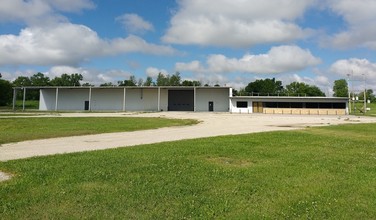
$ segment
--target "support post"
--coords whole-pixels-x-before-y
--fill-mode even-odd
[[[58,109],[58,99],[59,89],[57,86],[56,91],[55,104],[55,111],[59,110]]]
[[[123,103],[122,110],[125,111],[126,111],[126,89],[124,86],[123,91]]]
[[[25,106],[26,94],[26,89],[24,86],[23,90],[24,88],[23,97],[23,112],[25,110]]]
[[[196,112],[196,86],[194,86],[194,112]]]
[[[161,98],[161,90],[159,86],[158,89],[158,106],[156,107],[158,107],[157,111],[159,112],[161,110],[160,106]]]
[[[92,89],[90,86],[89,91],[89,111],[91,111],[91,105],[92,93]]]
[[[13,88],[13,106],[12,107],[13,111],[15,111],[16,97],[17,93],[17,89],[15,88]]]

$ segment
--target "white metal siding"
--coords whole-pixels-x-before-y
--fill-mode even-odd
[[[47,111],[51,111],[55,110],[55,107],[56,89],[41,89],[40,92],[39,109],[40,110]]]
[[[58,110],[84,110],[85,102],[85,101],[89,101],[89,89],[67,89],[59,88],[58,95]]]
[[[252,113],[253,111],[252,105],[252,101],[251,101],[248,99],[232,99],[230,102],[230,112],[235,113]],[[237,102],[240,102],[238,101],[242,102],[246,102],[248,103],[248,107],[246,108],[238,108],[237,106]]]
[[[211,89],[205,88],[202,89],[198,88],[196,90],[196,111],[209,111],[209,102],[213,102],[214,104],[214,112],[228,112],[229,110],[229,98],[230,92],[229,88],[225,88],[221,89],[215,88]]]
[[[117,110],[121,111],[123,108],[123,104],[124,90],[122,89],[92,89],[91,108],[91,110]]]
[[[127,89],[126,96],[126,111],[157,111],[158,109],[158,89],[136,88],[138,89]]]

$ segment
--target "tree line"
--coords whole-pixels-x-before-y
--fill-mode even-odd
[[[233,90],[233,95],[236,96],[320,96],[324,97],[325,93],[316,86],[307,84],[302,82],[293,82],[285,86],[282,85],[282,81],[277,80],[274,78],[268,78],[264,79],[260,79],[249,83],[246,87],[239,90]],[[46,76],[42,73],[38,72],[30,77],[22,76],[18,77],[12,82],[2,79],[0,73],[0,106],[9,105],[12,100],[12,87],[23,87],[34,86],[38,87],[45,86],[94,86],[88,83],[82,83],[83,79],[82,74],[75,73],[71,74],[65,73],[52,79]],[[172,75],[159,73],[154,81],[153,77],[148,76],[145,80],[141,78],[137,79],[133,74],[127,79],[119,81],[116,83],[109,82],[101,84],[102,87],[107,86],[209,86],[208,84],[202,85],[201,81],[189,80],[182,80],[179,71]],[[335,97],[348,97],[349,93],[347,81],[343,78],[338,80],[334,81],[333,92]],[[39,100],[39,91],[35,90],[31,90],[27,94],[26,100]],[[375,102],[375,97],[372,90],[370,89],[366,91],[367,99]],[[358,94],[351,94],[362,99],[364,95],[363,92]],[[22,93],[17,93],[17,99],[22,98]],[[213,86],[221,86],[217,84]]]
[[[239,96],[250,96],[248,95],[255,96],[325,96],[325,93],[320,90],[317,86],[309,85],[305,83],[301,82],[293,82],[285,87],[282,85],[282,81],[275,80],[275,78],[271,79],[267,78],[265,79],[260,79],[250,83],[244,88],[238,91],[234,89],[234,95]]]

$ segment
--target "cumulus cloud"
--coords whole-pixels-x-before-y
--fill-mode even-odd
[[[332,64],[330,68],[331,72],[342,77],[346,79],[350,77],[353,89],[357,89],[359,90],[364,89],[364,77],[366,77],[367,90],[370,88],[376,91],[376,63],[373,63],[366,59],[351,58],[349,59],[339,60]]]
[[[83,25],[79,25],[68,23],[59,23],[54,26],[40,27],[29,27],[21,30],[20,35],[0,35],[0,65],[21,65],[25,64],[30,65],[75,65],[94,57],[113,55],[125,53],[137,52],[149,54],[162,55],[171,55],[175,53],[174,49],[168,46],[163,46],[149,43],[139,37],[131,35],[126,38],[119,38],[111,40],[105,40],[100,38],[95,31]]]
[[[339,60],[332,64],[330,68],[331,72],[341,76],[344,77],[350,74],[354,77],[359,78],[365,75],[369,77],[374,78],[376,77],[376,63],[373,63],[366,59],[350,58],[352,59],[347,59]]]
[[[242,0],[219,0],[214,2],[210,1],[192,0],[181,0],[179,3],[180,8],[171,20],[170,28],[162,39],[165,42],[177,44],[187,44],[210,45],[236,47],[251,46],[256,44],[282,42],[287,42],[305,37],[309,34],[310,30],[303,29],[294,22],[297,18],[301,17],[307,8],[314,4],[315,0],[302,0],[298,1],[292,0],[272,0],[268,1],[250,0],[246,1]]]
[[[110,70],[104,70],[106,71],[90,68],[79,67],[65,66],[52,66],[49,71],[44,72],[44,74],[52,79],[53,78],[57,76],[60,76],[65,73],[70,74],[75,73],[82,74],[83,76],[83,83],[87,82],[88,83],[98,86],[103,83],[106,83],[111,82],[116,85],[117,81],[127,79],[133,74],[127,71],[114,69]]]
[[[27,1],[21,0],[2,0],[0,7],[0,22],[10,22],[8,21],[24,22],[30,24],[38,23],[40,22],[44,23],[48,20],[52,19],[53,20],[60,19],[64,18],[57,13],[62,12],[78,12],[85,9],[91,9],[95,7],[94,3],[90,0],[31,0]]]
[[[330,0],[328,7],[334,12],[343,17],[343,19],[348,23],[348,29],[342,32],[336,34],[330,37],[325,43],[335,47],[344,49],[359,46],[364,47],[376,50],[376,26],[374,25],[376,22],[376,1],[372,0],[360,0],[356,1],[350,0]]]
[[[297,46],[280,46],[278,47],[274,47],[266,54],[261,54],[257,55],[247,54],[240,59],[234,58],[229,58],[221,54],[210,55],[206,62],[207,66],[205,68],[199,61],[195,61],[188,63],[177,63],[175,67],[177,71],[205,72],[208,73],[226,73],[235,72],[271,74],[291,72],[302,70],[310,66],[318,65],[321,62],[319,58],[313,56],[309,50],[305,50]]]
[[[141,33],[147,31],[153,31],[154,29],[153,25],[149,22],[144,20],[143,18],[136,14],[124,14],[124,15],[117,17],[116,20],[117,21],[122,23],[127,31],[133,33]]]
[[[159,73],[161,73],[165,75],[168,75],[169,74],[167,70],[163,69],[159,69],[154,67],[148,67],[145,72],[146,72],[146,75],[152,77],[152,78],[156,78],[157,77]]]

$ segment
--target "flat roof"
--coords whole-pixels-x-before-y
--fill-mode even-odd
[[[233,87],[228,87],[208,86],[101,86],[103,87],[97,86],[25,86],[23,87],[12,87],[15,89],[57,89],[55,88],[64,89],[114,89],[125,89],[123,88],[130,89],[159,89],[157,88],[166,89],[195,89],[193,88],[200,89],[229,89]]]
[[[346,97],[319,97],[299,96],[232,96],[234,97],[230,97],[230,99],[244,99],[261,100],[265,101],[281,100],[287,101],[290,100],[294,101],[305,100],[303,101],[313,100],[317,101],[324,100],[329,101],[327,100],[338,101],[348,101],[348,98]]]

